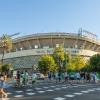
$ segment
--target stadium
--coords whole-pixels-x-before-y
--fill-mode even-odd
[[[86,59],[88,59],[93,55],[99,53],[100,53],[100,41],[98,40],[97,39],[95,35],[94,37],[94,34],[84,31],[85,33],[84,35],[82,31],[80,33],[80,31],[77,33],[72,33],[58,32],[42,33],[38,33],[24,36],[13,39],[13,47],[11,51],[11,52],[5,54],[4,59],[4,63],[8,64],[12,64],[14,69],[19,69],[23,70],[24,69],[28,69],[30,70],[37,67],[37,63],[40,57],[45,54],[52,54],[55,47],[59,47],[60,44],[63,44],[66,53],[71,52],[69,53],[73,56],[77,54],[81,55],[82,56]],[[0,54],[0,59],[2,59],[2,54]]]

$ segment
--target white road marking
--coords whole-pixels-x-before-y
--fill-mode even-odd
[[[29,92],[31,93],[25,93],[28,95],[33,95],[37,93],[35,93]]]
[[[25,91],[34,91],[32,89],[28,89]]]
[[[93,89],[88,89],[89,92],[96,91]]]
[[[51,91],[55,91],[51,89],[47,89],[49,90],[45,90],[51,92]]]
[[[8,95],[13,94],[11,92],[7,92]]]
[[[22,91],[16,91],[14,92],[20,93],[24,92]]]
[[[13,97],[19,98],[20,97],[24,97],[24,95],[16,95]]]
[[[38,93],[44,93],[46,91],[38,91]]]
[[[100,88],[96,88],[98,89],[94,89],[96,90],[100,90]]]
[[[64,95],[67,97],[74,97],[76,95]]]
[[[78,95],[82,95],[84,93],[74,93],[72,94]]]
[[[58,97],[56,98],[53,99],[55,100],[65,100],[67,98]]]
[[[80,91],[83,93],[89,93],[91,91]]]

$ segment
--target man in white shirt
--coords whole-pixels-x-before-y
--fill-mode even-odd
[[[36,73],[34,72],[33,71],[32,78],[32,87],[36,81],[37,77]]]

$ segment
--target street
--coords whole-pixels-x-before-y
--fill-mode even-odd
[[[17,88],[15,87],[9,87],[8,90],[8,100],[100,100],[100,85],[98,84],[73,84],[73,85],[62,83],[57,83],[57,84],[53,82],[38,82],[40,83],[36,83],[33,88],[31,85],[29,86]]]

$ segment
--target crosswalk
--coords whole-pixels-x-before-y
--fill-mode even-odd
[[[67,98],[72,98],[76,96],[78,96],[92,92],[99,91],[100,91],[100,88],[91,88],[93,89],[88,89],[84,91],[80,91],[75,93],[63,95],[62,97],[57,97],[52,100],[67,100]]]
[[[6,94],[8,94],[8,98],[19,98],[19,99],[23,97],[33,96],[41,94],[45,95],[45,93],[54,92],[60,91],[63,90],[67,90],[67,88],[75,88],[75,89],[79,87],[83,87],[88,85],[80,85],[76,84],[78,85],[72,85],[74,86],[70,85],[62,84],[64,85],[59,84],[61,85],[52,85],[40,87],[33,87],[35,88],[30,87],[23,89],[19,89],[12,91],[10,91]],[[52,100],[66,100],[66,98],[74,98],[72,97],[83,95],[83,94],[92,92],[96,91],[100,91],[100,88],[89,88],[87,89],[82,91],[71,93],[72,94],[67,94],[65,95],[52,98]]]

